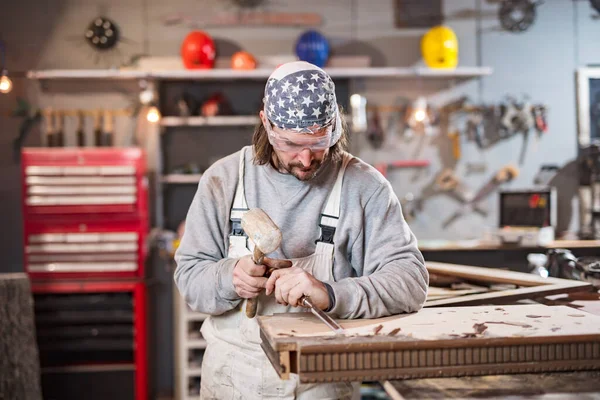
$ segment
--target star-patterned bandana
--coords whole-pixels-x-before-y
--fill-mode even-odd
[[[304,61],[297,61],[284,64],[276,69],[269,78],[265,87],[264,100],[264,110],[269,121],[280,129],[294,131],[300,133],[313,133],[315,128],[335,124],[334,135],[339,137],[341,130],[341,121],[337,121],[339,117],[335,92],[335,86],[330,76],[319,67]]]

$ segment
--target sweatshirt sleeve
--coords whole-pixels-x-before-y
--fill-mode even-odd
[[[206,172],[200,180],[197,191],[189,208],[185,224],[185,230],[179,246],[175,254],[176,267],[174,278],[178,290],[193,310],[212,315],[219,315],[234,308],[240,303],[241,299],[235,291],[232,281],[232,273],[238,259],[227,258],[226,240],[229,215],[229,210],[227,206],[230,202],[226,198],[224,181],[220,176]]]
[[[429,277],[422,254],[418,249],[416,239],[405,220],[397,197],[386,180],[367,201],[362,214],[363,229],[352,246],[351,253],[351,263],[357,272],[357,277],[345,278],[331,284],[336,298],[335,307],[329,312],[340,318],[348,319],[357,318],[375,318],[391,315],[419,311],[426,300]]]

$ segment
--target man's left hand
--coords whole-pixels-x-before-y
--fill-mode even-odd
[[[329,298],[327,289],[324,283],[318,280],[311,274],[298,267],[290,267],[292,268],[279,269],[272,272],[265,286],[267,295],[274,294],[278,303],[284,305],[299,306],[299,300],[304,296],[309,297],[315,307],[325,311],[329,306]]]

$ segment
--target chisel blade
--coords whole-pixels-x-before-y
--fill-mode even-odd
[[[313,305],[311,301],[306,297],[301,298],[301,304],[309,308],[312,313],[318,318],[334,332],[337,334],[345,334],[345,330],[333,319],[327,314]]]

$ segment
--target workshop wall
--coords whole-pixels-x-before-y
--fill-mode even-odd
[[[353,137],[352,150],[358,156],[371,163],[401,159],[429,159],[432,165],[422,170],[393,170],[388,176],[400,199],[411,193],[417,198],[430,187],[436,175],[445,168],[452,168],[470,189],[477,190],[502,166],[512,162],[520,168],[520,175],[509,187],[528,187],[541,163],[567,166],[558,181],[565,185],[561,189],[561,229],[577,229],[577,210],[574,197],[576,184],[566,178],[577,178],[570,162],[577,156],[574,72],[577,67],[600,62],[600,23],[592,17],[594,13],[587,1],[548,0],[539,7],[536,21],[528,31],[517,34],[502,31],[497,18],[497,4],[481,0],[448,0],[444,2],[445,21],[458,34],[461,66],[492,66],[493,74],[480,80],[357,80],[355,90],[365,95],[371,104],[381,107],[400,104],[425,93],[432,105],[443,105],[462,96],[468,96],[472,102],[498,103],[508,94],[517,96],[528,95],[533,102],[548,106],[549,131],[537,142],[532,131],[523,165],[517,165],[523,138],[517,135],[485,151],[463,138],[461,160],[453,160],[450,142],[444,134],[407,140],[402,137],[394,113],[381,113],[386,140],[382,149],[374,150],[363,136]],[[135,55],[177,56],[181,41],[190,28],[184,23],[167,25],[164,20],[179,13],[197,21],[213,10],[235,9],[232,2],[217,0],[175,0],[168,2],[156,0],[53,1],[19,0],[0,14],[1,35],[7,45],[8,69],[16,74],[30,69],[107,67],[117,65]],[[15,75],[13,93],[0,96],[0,198],[3,206],[0,215],[0,271],[22,271],[21,195],[19,165],[13,158],[12,147],[21,120],[7,116],[14,108],[17,96],[26,97],[36,106],[72,107],[127,106],[137,95],[136,88],[115,82],[99,87],[84,82],[61,87],[56,82],[42,90],[38,82],[30,82]],[[375,66],[409,66],[421,64],[420,39],[425,29],[396,29],[393,22],[393,0],[307,0],[302,2],[278,0],[269,3],[272,10],[322,13],[325,24],[320,30],[330,39],[335,55],[369,54]],[[459,203],[444,195],[429,196],[410,224],[419,239],[465,239],[478,237],[496,225],[494,195],[485,201],[489,211],[488,217],[466,214],[444,228],[444,223],[458,210]],[[217,40],[220,56],[227,56],[240,48],[257,55],[293,54],[293,45],[302,28],[265,28],[227,27],[209,30]],[[169,392],[172,387],[172,351],[159,343],[171,343],[170,272],[162,267],[153,267],[159,288],[154,300],[161,303],[160,309],[153,311],[161,330],[155,342],[158,364],[155,384],[158,391]],[[118,51],[97,60],[81,38],[84,28],[97,14],[104,14],[118,22],[127,41],[118,45]],[[24,144],[30,146],[39,145],[39,132],[32,132]],[[469,164],[485,164],[483,173],[468,173]]]

